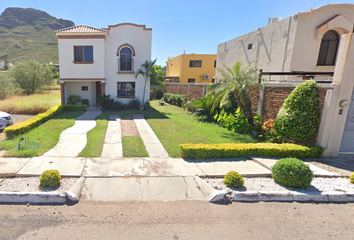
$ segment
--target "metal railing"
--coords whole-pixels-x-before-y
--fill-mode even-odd
[[[264,72],[260,69],[258,82],[261,83],[263,80],[263,76],[268,76],[268,80],[265,80],[271,82],[271,81],[282,82],[300,82],[312,79],[319,83],[332,83],[332,79],[334,74],[334,72],[308,72],[304,71],[282,72]],[[271,77],[276,75],[275,79]],[[285,76],[289,76],[290,77],[282,78]]]

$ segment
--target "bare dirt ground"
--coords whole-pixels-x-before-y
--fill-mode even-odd
[[[134,202],[109,203],[91,202],[83,202],[72,206],[0,205],[0,239],[152,239],[156,240],[163,239],[263,239],[322,239],[352,239],[352,227],[354,223],[354,204],[270,203],[234,203],[230,205],[219,205],[196,201],[180,201],[167,203],[155,202],[140,203]]]
[[[128,117],[124,117],[126,118],[121,118],[121,122],[122,136],[140,136],[140,135],[137,128],[135,123],[133,119]]]
[[[35,116],[36,115],[31,115],[15,114],[11,114],[11,115],[13,119],[14,124],[24,121]],[[5,139],[6,139],[5,133],[2,130],[0,133],[0,141],[4,140]]]

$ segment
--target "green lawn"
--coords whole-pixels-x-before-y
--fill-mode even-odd
[[[141,138],[142,137],[134,136],[124,136],[122,137],[123,151],[123,157],[147,157],[149,156],[147,152],[146,151],[144,144]]]
[[[7,157],[28,157],[39,156],[43,154],[52,148],[57,144],[60,135],[62,131],[74,125],[76,118],[84,113],[84,111],[78,111],[74,112],[64,112],[53,118],[36,128],[28,132],[28,133],[17,136],[11,139],[0,141],[0,150],[10,150],[4,155]],[[19,138],[23,137],[27,137],[28,136],[30,141],[38,143],[41,146],[35,150],[30,150],[18,151],[13,149],[18,145]]]
[[[179,145],[185,143],[252,143],[257,141],[250,136],[231,132],[226,129],[221,127],[216,123],[211,123],[198,120],[190,113],[181,108],[172,105],[168,106],[158,106],[158,101],[150,101],[152,107],[149,111],[129,110],[114,112],[122,117],[131,116],[134,114],[143,114],[145,118],[153,130],[164,146],[171,157],[180,157],[179,149]]]
[[[79,154],[79,156],[84,157],[100,157],[102,153],[103,145],[105,140],[105,136],[108,124],[109,114],[109,112],[104,112],[96,118],[96,126],[87,133],[87,143],[85,147]]]

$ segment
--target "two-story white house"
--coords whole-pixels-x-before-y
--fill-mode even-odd
[[[123,23],[115,25],[111,25],[107,28],[102,29],[81,25],[58,30],[55,32],[58,38],[58,45],[60,70],[61,104],[67,104],[69,96],[74,94],[80,96],[84,99],[88,99],[90,105],[96,104],[96,98],[98,95],[109,94],[115,100],[126,102],[137,97],[141,102],[145,93],[145,99],[149,99],[150,87],[148,83],[144,94],[144,79],[140,74],[136,80],[134,74],[146,60],[150,61],[151,57],[151,51],[152,29],[148,28],[144,25],[138,25],[130,23]]]

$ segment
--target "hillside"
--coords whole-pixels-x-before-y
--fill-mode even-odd
[[[53,30],[74,26],[73,22],[68,20],[58,19],[42,11],[30,8],[25,9],[23,8],[7,8],[0,16],[0,61],[4,60],[4,56],[8,55],[9,62],[14,62],[28,60],[32,60],[57,63],[58,59],[57,38]]]

